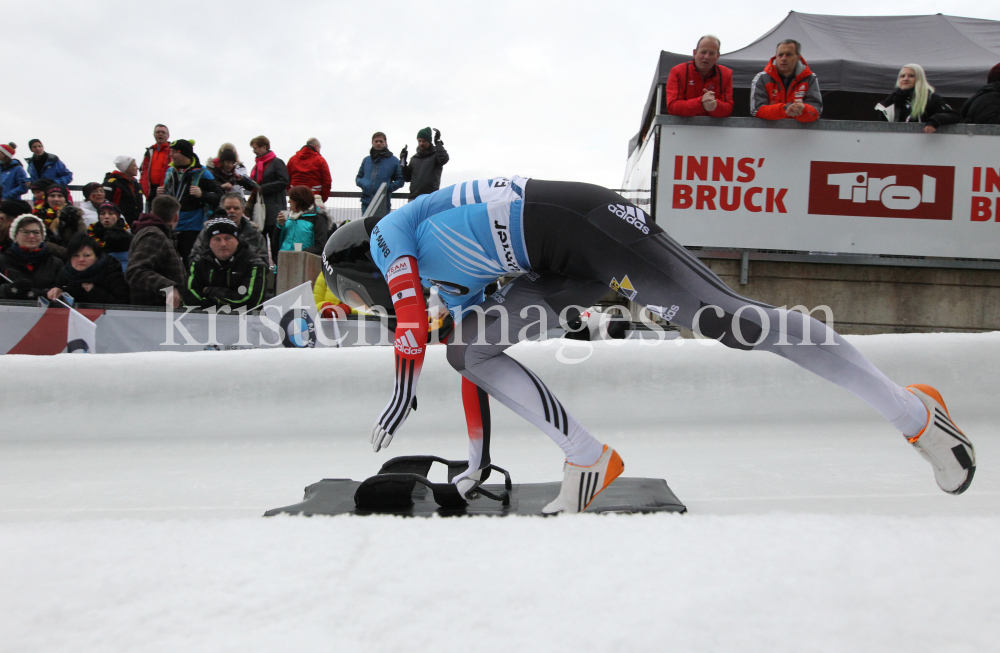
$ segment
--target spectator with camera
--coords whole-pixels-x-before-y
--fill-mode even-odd
[[[105,202],[99,208],[99,218],[98,222],[88,227],[88,236],[94,239],[102,248],[105,253],[119,261],[124,271],[128,261],[128,254],[132,239],[131,230],[118,209],[113,203]]]
[[[234,146],[226,142],[220,149],[216,157],[210,161],[207,165],[219,183],[224,193],[239,192],[241,188],[251,192],[258,186],[249,178],[247,169],[240,160]]]
[[[64,293],[69,294],[77,302],[96,304],[128,304],[130,292],[119,261],[105,253],[97,242],[86,234],[78,234],[69,241],[67,248],[69,260],[60,270],[56,276],[54,286],[47,293],[48,300],[60,299]]]
[[[450,158],[442,143],[440,130],[433,129],[434,143],[431,143],[431,127],[426,127],[418,131],[417,137],[418,147],[411,160],[407,163],[407,149],[405,145],[401,153],[403,181],[410,183],[408,199],[411,201],[421,195],[432,193],[440,189],[441,178],[443,166],[449,162]]]
[[[227,306],[233,309],[244,308],[251,309],[257,307],[263,299],[267,264],[248,247],[247,243],[239,240],[237,224],[226,217],[219,216],[206,222],[205,230],[209,248],[190,264],[184,289],[184,300],[186,304],[206,308],[220,308]]]
[[[264,236],[251,221],[245,215],[245,207],[246,201],[241,193],[237,191],[224,194],[214,217],[226,217],[238,226],[238,238],[247,244],[251,250],[266,263],[270,261],[268,244]],[[208,231],[204,228],[199,235],[186,261],[188,266],[202,255],[208,248]]]
[[[29,178],[21,162],[14,158],[16,144],[12,143],[0,143],[0,200],[18,200],[28,189]]]
[[[361,190],[361,204],[362,214],[366,211],[375,194],[383,183],[387,183],[387,191],[390,195],[386,200],[387,210],[391,210],[391,193],[404,185],[404,180],[400,162],[388,148],[386,135],[382,132],[375,132],[372,137],[372,144],[369,155],[363,159],[356,178],[356,184]]]
[[[922,132],[933,133],[942,126],[956,123],[960,120],[956,111],[935,92],[935,88],[928,83],[924,69],[919,64],[908,64],[899,71],[895,90],[875,107],[890,122],[906,122],[927,123]]]
[[[56,276],[63,265],[61,260],[54,256],[46,240],[46,228],[42,219],[30,214],[25,214],[14,218],[9,229],[9,236],[13,242],[0,254],[0,271],[6,279],[0,277],[0,298],[16,300],[32,300],[45,295],[55,284]]]
[[[151,213],[142,214],[133,224],[134,234],[130,247],[128,264],[125,271],[125,277],[130,289],[130,303],[137,305],[180,307],[182,299],[180,290],[183,286],[186,278],[183,263],[173,244],[172,233],[179,220],[181,205],[174,197],[162,193],[153,200]]]

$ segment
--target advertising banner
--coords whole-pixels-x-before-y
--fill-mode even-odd
[[[267,348],[303,348],[377,345],[388,346],[392,344],[392,334],[382,322],[376,319],[351,319],[338,321],[318,318],[306,308],[299,310],[293,301],[281,313],[276,309],[257,315],[174,311],[108,310],[86,309],[72,312],[68,309],[13,305],[0,305],[0,354],[54,355],[61,353],[129,353],[133,352],[223,350]]]
[[[958,134],[718,127],[672,124],[661,129],[656,222],[682,245],[867,254],[1000,259],[1000,136]]]

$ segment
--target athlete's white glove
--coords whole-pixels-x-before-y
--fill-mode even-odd
[[[380,449],[388,447],[392,440],[394,434],[405,422],[410,412],[416,410],[417,406],[417,400],[415,396],[406,408],[401,419],[397,417],[399,412],[392,409],[397,402],[395,395],[393,400],[387,405],[379,419],[373,427],[371,434],[370,441],[373,446],[373,451],[377,453]]]

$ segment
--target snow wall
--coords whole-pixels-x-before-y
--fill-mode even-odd
[[[3,440],[50,438],[61,439],[209,436],[248,437],[313,434],[364,439],[392,392],[393,352],[390,347],[360,347],[343,349],[276,350],[0,357],[0,367],[13,390],[0,394],[0,412],[4,417]],[[609,441],[638,432],[668,434],[698,427],[738,432],[744,426],[784,428],[850,422],[876,427],[884,422],[874,410],[845,391],[772,354],[735,351],[707,341],[618,341],[586,343],[558,339],[542,343],[523,343],[511,349],[511,354],[537,373],[572,412],[600,438]],[[995,371],[1000,363],[1000,333],[854,336],[847,338],[888,375],[901,384],[926,383],[939,387],[962,428],[995,417]],[[465,434],[459,375],[447,364],[443,345],[430,347],[418,388],[419,404],[401,434]],[[539,433],[507,409],[492,401],[494,433]]]

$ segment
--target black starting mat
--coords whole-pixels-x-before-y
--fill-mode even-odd
[[[560,490],[560,482],[513,484],[507,471],[493,465],[483,472],[484,482],[494,470],[504,476],[504,484],[482,484],[478,499],[467,501],[461,497],[451,480],[466,469],[467,461],[450,461],[432,456],[404,456],[386,462],[378,474],[361,482],[348,479],[325,479],[306,487],[303,502],[267,511],[264,516],[283,514],[303,515],[382,514],[429,517],[435,514],[445,516],[474,515],[496,516],[519,515],[541,515],[542,508],[557,496]],[[686,512],[686,508],[674,494],[663,479],[620,477],[596,497],[587,512],[612,513]],[[434,462],[448,466],[448,483],[433,483],[426,478]]]

